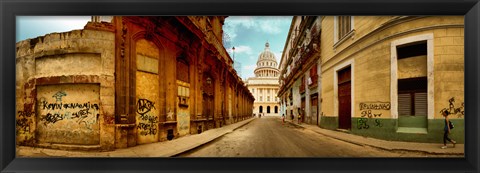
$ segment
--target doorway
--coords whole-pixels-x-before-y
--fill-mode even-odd
[[[342,129],[351,129],[351,68],[350,66],[342,70],[338,71],[338,93],[339,111],[338,109],[339,115],[339,128]]]

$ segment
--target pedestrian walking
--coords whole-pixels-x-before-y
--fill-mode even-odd
[[[282,114],[282,126],[285,122],[285,114]]]
[[[298,108],[298,124],[301,124],[302,113],[300,108]]]
[[[443,141],[444,145],[440,148],[445,149],[447,148],[447,141],[451,142],[453,145],[453,147],[455,147],[456,141],[453,140],[448,137],[448,136],[453,128],[454,127],[453,124],[448,118],[449,113],[445,110],[441,112],[444,117],[445,117],[444,126],[444,132]]]

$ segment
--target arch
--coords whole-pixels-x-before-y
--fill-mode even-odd
[[[259,106],[259,113],[263,113],[263,106]]]
[[[270,113],[270,106],[267,106],[267,113]]]
[[[274,109],[274,113],[278,113],[278,106],[275,106]]]

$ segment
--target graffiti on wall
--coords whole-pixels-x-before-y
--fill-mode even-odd
[[[177,121],[178,119],[178,129],[179,133],[184,134],[188,134],[189,132],[189,113],[188,109],[179,109],[178,112]]]
[[[361,116],[362,118],[357,119],[357,128],[360,129],[369,129],[371,125],[377,127],[383,127],[382,121],[379,119],[373,119],[371,118],[374,118],[381,117],[383,113],[375,113],[373,110],[379,111],[384,110],[390,110],[391,106],[389,102],[378,102],[376,103],[373,102],[369,103],[360,103],[359,105],[361,112]],[[372,120],[370,124],[368,123],[370,119],[372,119]]]
[[[92,130],[93,125],[97,124],[97,120],[99,117],[99,104],[95,103],[88,102],[80,103],[63,103],[61,98],[67,96],[67,93],[64,91],[60,91],[52,96],[57,101],[54,103],[49,103],[45,98],[41,98],[39,104],[39,109],[41,109],[44,114],[40,115],[39,121],[41,121],[46,126],[50,124],[55,124],[61,121],[66,120],[74,120],[77,124],[82,125],[87,129]]]
[[[369,125],[367,124],[368,120],[367,118],[360,118],[358,119],[357,120],[357,128],[360,129],[369,129]]]
[[[450,115],[457,115],[458,118],[460,118],[464,116],[464,102],[462,102],[460,107],[456,107],[455,104],[455,98],[453,97],[448,100],[449,104],[449,107],[447,108],[443,108],[439,113],[446,112]]]
[[[388,103],[384,103],[378,102],[380,103],[361,103],[359,104],[360,110],[390,110],[390,103],[386,102]]]
[[[32,110],[31,112],[31,106],[25,106],[26,110],[22,111],[18,111],[18,117],[16,121],[16,133],[19,134],[26,134],[30,133],[30,126],[32,123],[31,117],[35,114]],[[25,104],[28,105],[30,104]]]
[[[361,112],[361,117],[369,117],[367,118],[381,117],[382,115],[382,113],[376,114],[371,112],[373,111],[370,110],[365,110]]]
[[[158,117],[151,115],[147,114],[150,113],[152,109],[156,109],[155,107],[155,103],[149,100],[145,99],[139,99],[137,102],[137,112],[139,115],[138,119],[139,121],[137,128],[139,131],[140,129],[139,134],[144,136],[151,135],[155,135],[158,133],[158,129],[157,125],[158,121]]]

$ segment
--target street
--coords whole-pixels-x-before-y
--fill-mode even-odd
[[[417,152],[411,152],[403,151],[393,152],[365,146],[361,146],[335,139],[329,137],[291,124],[287,122],[283,126],[280,117],[270,117],[266,117],[258,118],[246,125],[222,137],[191,151],[179,155],[179,157],[448,157],[450,156],[429,154]]]

